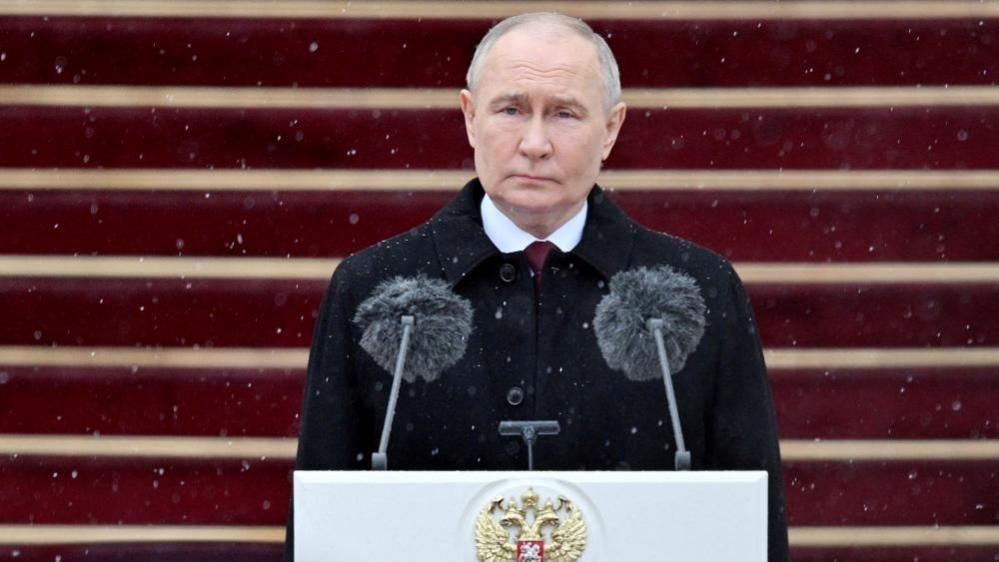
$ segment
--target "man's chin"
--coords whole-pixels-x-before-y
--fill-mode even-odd
[[[553,202],[525,201],[521,202],[512,202],[507,204],[504,210],[508,216],[521,226],[528,225],[546,225],[554,221],[558,222],[567,214],[572,206],[563,201]]]
[[[515,192],[506,194],[502,199],[496,202],[502,208],[524,215],[544,215],[552,213],[565,204],[562,201],[552,197],[546,197],[545,194],[534,192]]]

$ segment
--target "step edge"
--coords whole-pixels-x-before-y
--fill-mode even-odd
[[[98,458],[293,460],[296,454],[297,437],[204,437],[200,436],[120,435],[0,434],[0,455],[13,457],[75,457]],[[890,440],[868,439],[819,440],[781,439],[782,460],[786,463],[803,462],[849,462],[930,461],[999,461],[999,439],[908,439]]]
[[[616,20],[646,19],[667,20],[700,20],[709,19],[746,20],[769,19],[773,20],[912,19],[999,18],[999,6],[991,2],[901,1],[872,1],[861,3],[839,0],[778,3],[762,1],[650,1],[621,4],[598,1],[547,1],[543,2],[482,0],[470,5],[439,0],[359,2],[306,0],[288,0],[270,4],[251,1],[215,0],[172,0],[168,2],[150,2],[142,0],[91,0],[84,2],[69,0],[49,0],[45,2],[25,2],[21,0],[0,0],[0,15],[15,16],[145,17],[150,18],[195,17],[247,19],[351,19],[416,18],[458,20],[482,20],[495,19],[530,11],[555,11],[587,19]]]
[[[453,194],[476,174],[472,170],[332,169],[228,169],[200,170],[177,168],[136,169],[132,168],[102,169],[78,168],[0,168],[0,191],[64,191],[211,192],[215,191],[322,192],[352,191],[369,192],[403,192],[422,191]],[[783,169],[746,169],[724,170],[611,169],[602,171],[598,182],[610,191],[632,191],[771,192],[800,191],[812,193],[831,192],[886,191],[890,192],[959,191],[999,192],[999,169],[953,170],[883,169],[879,170]]]
[[[428,110],[459,109],[458,88],[301,87],[207,86],[78,85],[0,84],[0,106],[114,108],[139,107],[223,109],[345,109]],[[879,86],[676,88],[624,88],[622,98],[631,109],[724,109],[825,108],[988,107],[999,105],[999,87],[974,85],[949,85],[945,86]]]

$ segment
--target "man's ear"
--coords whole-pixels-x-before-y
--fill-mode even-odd
[[[464,115],[464,119],[468,141],[471,147],[475,148],[474,120],[475,114],[472,99],[472,93],[466,89],[462,89],[459,94],[459,98],[461,109]]]
[[[609,156],[625,119],[626,113],[626,104],[623,102],[619,102],[610,110],[606,126],[606,135],[602,149],[602,160],[606,160]]]

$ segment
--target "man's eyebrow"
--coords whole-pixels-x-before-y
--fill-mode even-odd
[[[552,99],[552,104],[556,107],[562,107],[570,109],[576,112],[580,116],[587,116],[589,112],[584,104],[575,98],[570,96],[566,97],[561,96],[557,96]]]
[[[502,94],[494,98],[489,101],[489,106],[494,106],[510,104],[518,104],[523,103],[526,99],[526,95],[519,93],[509,93],[505,94]]]

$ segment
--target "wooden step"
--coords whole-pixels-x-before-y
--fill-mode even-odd
[[[293,9],[273,19],[205,18],[195,14],[182,18],[102,17],[0,17],[0,28],[5,29],[5,64],[0,64],[0,82],[66,84],[206,84],[284,86],[461,87],[473,49],[490,24],[489,19],[423,19],[418,2],[407,12],[391,19],[298,19]],[[892,18],[844,21],[774,19],[762,11],[755,19],[591,20],[593,27],[607,38],[622,66],[622,82],[627,86],[673,87],[909,85],[952,84],[992,84],[998,72],[995,41],[999,20],[992,18],[931,19],[896,11]]]
[[[272,109],[0,106],[0,119],[7,133],[0,140],[0,167],[275,168],[330,168],[471,169],[472,157],[458,108],[433,110],[365,109]],[[610,169],[662,168],[675,169],[879,169],[953,169],[994,167],[999,130],[991,125],[999,116],[999,106],[941,107],[667,109],[633,111],[606,166]]]
[[[171,279],[0,277],[0,308],[6,311],[8,320],[0,325],[0,345],[223,347],[307,347],[311,341],[315,317],[325,286],[325,280]],[[774,283],[749,283],[749,290],[765,346],[816,348],[843,347],[950,347],[999,345],[999,282],[962,284],[923,282],[900,284],[870,284],[860,277],[848,282],[831,284]]]
[[[9,491],[0,509],[0,522],[7,524],[34,524],[281,525],[285,521],[290,490],[289,473],[291,461],[253,459],[211,460],[16,456],[0,460],[0,470]],[[790,462],[785,465],[789,519],[792,526],[837,525],[920,525],[992,525],[999,514],[999,505],[994,501],[997,461]]]
[[[228,256],[343,256],[421,224],[448,201],[454,193],[443,190],[390,191],[366,189],[364,185],[349,186],[345,191],[304,190],[303,179],[290,172],[276,174],[274,191],[228,190],[220,173],[214,187],[208,174],[205,190],[147,189],[80,189],[8,188],[17,179],[0,171],[0,217],[7,231],[0,239],[0,254],[60,254]],[[691,239],[737,261],[999,261],[999,244],[982,244],[982,240],[999,238],[999,190],[909,190],[903,186],[892,190],[844,191],[833,188],[811,192],[758,189],[747,181],[743,188],[724,191],[674,188],[662,190],[619,191],[611,195],[636,220],[648,227]],[[186,179],[170,171],[161,171],[157,181],[178,186]],[[133,172],[135,184],[156,172]],[[612,188],[617,183],[611,174],[604,183]],[[455,178],[455,191],[463,180]]]
[[[264,437],[297,437],[304,368],[266,368],[133,366],[116,367],[0,365],[0,409],[6,413],[0,420],[0,434],[141,435]],[[792,369],[771,367],[770,372],[781,438],[790,439],[999,439],[999,425],[995,418],[995,405],[999,399],[999,367],[962,368]]]

